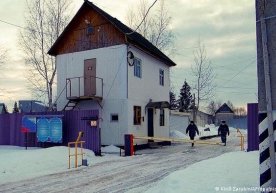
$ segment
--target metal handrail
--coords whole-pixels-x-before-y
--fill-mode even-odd
[[[67,87],[68,83],[66,80],[66,84],[58,96],[53,104],[56,104],[58,100],[61,96],[62,94],[65,90],[65,88],[67,92]],[[67,96],[67,93],[66,94]]]
[[[94,76],[87,77],[81,76],[77,77],[66,78],[66,98],[72,97],[72,80],[73,80],[77,79],[78,93],[77,97],[85,96],[83,92],[83,95],[81,95],[81,85],[82,87],[81,79],[85,80],[86,78],[90,78],[92,81],[92,77],[93,79],[97,79],[101,81],[100,83],[101,85],[101,94],[97,93],[97,85],[96,87],[96,91],[95,96],[98,96],[103,97],[103,78],[98,77]],[[67,86],[69,83],[69,97],[68,94],[68,86]]]
[[[237,129],[237,132],[241,135],[236,136],[239,137],[240,137],[240,141],[241,151],[244,151],[244,146],[245,138],[243,134],[241,133],[240,129]]]

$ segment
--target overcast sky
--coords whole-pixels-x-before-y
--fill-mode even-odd
[[[191,72],[191,66],[193,63],[193,54],[199,38],[206,48],[208,57],[212,61],[212,65],[216,74],[215,84],[217,85],[214,99],[224,102],[231,100],[235,106],[246,106],[246,103],[257,102],[257,77],[255,27],[255,1],[251,0],[198,0],[194,1],[186,0],[164,0],[172,18],[171,27],[176,37],[175,42],[176,51],[170,57],[178,65],[172,69],[171,78],[171,84],[178,97],[179,90],[185,79],[192,86],[194,79]],[[9,49],[9,59],[0,73],[0,102],[8,103],[10,111],[13,103],[21,99],[33,99],[27,88],[27,83],[23,57],[18,45],[18,35],[20,28],[0,22],[0,46]],[[0,20],[6,21],[20,26],[24,26],[24,0],[0,0]],[[113,16],[125,23],[126,14],[128,7],[136,5],[137,0],[94,0],[96,1],[89,0]],[[75,0],[72,15],[74,15],[83,2],[83,0]],[[155,0],[148,0],[150,5]]]

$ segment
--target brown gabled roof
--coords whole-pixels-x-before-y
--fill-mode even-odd
[[[53,56],[57,55],[56,52],[57,45],[59,44],[65,33],[69,32],[70,34],[69,27],[74,22],[72,22],[81,11],[87,6],[96,11],[109,21],[111,23],[121,32],[125,35],[128,42],[135,45],[157,57],[166,64],[170,66],[176,66],[176,63],[175,63],[168,57],[155,46],[140,34],[136,32],[133,32],[133,30],[121,22],[117,19],[113,17],[95,5],[87,0],[85,0],[83,4],[74,17],[61,34],[53,45],[47,53]]]

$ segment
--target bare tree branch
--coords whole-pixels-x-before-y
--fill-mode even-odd
[[[141,26],[137,30],[137,32],[144,36],[147,39],[154,45],[162,51],[169,52],[173,49],[175,36],[174,36],[170,26],[172,19],[169,15],[169,13],[165,5],[164,0],[160,0],[157,9],[154,9],[151,13],[150,11]],[[146,16],[147,10],[149,6],[148,1],[144,0],[139,0],[138,6],[134,6],[131,8],[129,8],[126,18],[128,24],[131,28],[136,29],[141,20]]]
[[[0,47],[0,68],[7,60],[7,56],[8,52],[7,49],[2,48],[4,47]]]
[[[194,88],[196,92],[196,105],[198,110],[199,108],[201,103],[199,102],[209,100],[213,97],[213,92],[215,88],[214,82],[215,74],[211,65],[211,62],[207,56],[206,50],[204,45],[201,42],[199,38],[198,45],[198,49],[194,51],[194,63],[192,66],[192,71],[194,75],[195,79],[195,83]]]
[[[68,23],[70,17],[69,10],[72,0],[26,0],[27,8],[27,14],[25,18],[25,23],[27,30],[21,31],[19,38],[19,42],[22,49],[25,54],[25,62],[29,70],[27,78],[29,82],[29,87],[30,91],[34,94],[39,97],[43,97],[47,99],[49,107],[51,108],[53,104],[53,87],[54,81],[56,74],[56,66],[54,57],[49,56],[47,53],[50,48]]]

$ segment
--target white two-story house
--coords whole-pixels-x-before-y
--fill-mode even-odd
[[[101,130],[101,141],[102,145],[124,145],[124,134],[133,134],[139,136],[169,137],[169,113],[170,67],[177,65],[158,49],[142,36],[111,16],[89,1],[85,1],[77,13],[51,48],[48,53],[53,56],[56,56],[57,74],[57,94],[61,96],[57,100],[57,110],[64,110],[93,109],[99,109],[100,113],[99,122]],[[135,143],[140,144],[148,143],[146,140],[136,140]]]

